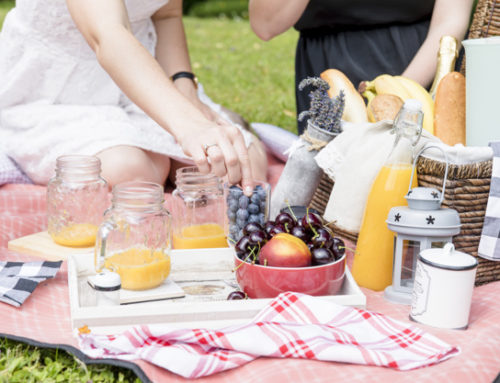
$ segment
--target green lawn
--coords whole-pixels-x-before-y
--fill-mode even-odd
[[[290,31],[269,42],[262,42],[252,33],[248,21],[217,18],[198,18],[186,17],[185,22],[192,61],[193,69],[205,87],[206,93],[215,101],[241,114],[250,122],[264,122],[273,124],[295,131],[294,70],[293,60],[297,33]],[[126,369],[100,365],[84,365],[66,352],[49,349],[42,349],[0,338],[0,382],[92,382],[133,382],[136,374]],[[6,13],[15,3],[9,0],[0,0],[0,29]]]

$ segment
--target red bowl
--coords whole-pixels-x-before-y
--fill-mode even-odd
[[[334,295],[340,290],[345,276],[345,255],[340,259],[335,262],[319,266],[299,267],[278,267],[266,266],[244,262],[234,254],[236,270],[236,278],[241,289],[247,294],[249,298],[274,298],[283,292],[290,291],[316,296],[327,295]]]

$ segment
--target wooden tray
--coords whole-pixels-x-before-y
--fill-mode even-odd
[[[44,231],[15,239],[8,242],[8,249],[17,252],[45,259],[46,260],[53,261],[66,260],[70,254],[85,254],[93,252],[93,247],[88,247],[78,248],[61,246],[54,243],[47,231]]]
[[[92,254],[80,255],[70,254],[68,260],[68,277],[72,328],[79,328],[86,325],[97,333],[116,333],[131,325],[159,323],[167,323],[172,326],[193,328],[194,327],[215,328],[250,321],[271,299],[226,300],[227,295],[238,288],[233,269],[233,250],[228,248],[218,249],[172,250],[172,271],[169,278],[182,287],[186,295],[182,298],[115,306],[96,306],[95,293],[87,283],[87,276],[94,274]],[[366,298],[355,282],[346,267],[346,278],[339,294],[324,298],[336,303],[362,308],[366,307]]]

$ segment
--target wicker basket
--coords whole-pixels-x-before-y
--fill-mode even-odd
[[[486,284],[493,281],[500,280],[500,262],[491,261],[480,257],[477,254],[489,193],[492,170],[492,160],[466,165],[450,165],[446,185],[445,196],[442,207],[454,208],[459,214],[462,225],[460,233],[454,237],[453,242],[457,250],[462,251],[477,257],[479,263],[476,274],[476,285]],[[417,163],[417,170],[419,186],[434,187],[441,191],[446,163],[437,161],[424,157],[420,157]]]
[[[493,36],[500,36],[500,0],[478,0],[469,29],[467,37],[469,39],[483,38]],[[465,74],[465,60],[462,60],[460,68],[460,73]]]

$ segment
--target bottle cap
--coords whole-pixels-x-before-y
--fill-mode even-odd
[[[105,271],[100,273],[93,276],[88,276],[88,281],[92,288],[98,291],[113,291],[121,289],[121,280],[120,275],[114,272],[109,271]]]
[[[404,103],[403,108],[414,111],[421,111],[422,109],[422,104],[419,100],[413,99],[407,99]]]

